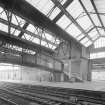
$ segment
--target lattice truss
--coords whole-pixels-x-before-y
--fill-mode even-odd
[[[45,15],[59,26],[71,36],[73,37],[82,44],[87,47],[92,44],[98,39],[105,36],[105,26],[104,28],[105,22],[105,6],[105,1],[103,0],[69,0],[25,0],[28,2],[36,8]]]
[[[55,36],[51,35],[50,33],[45,30],[33,25],[22,18],[16,15],[11,12],[6,10],[1,7],[0,8],[0,30],[5,32],[9,34],[10,35],[16,36],[17,37],[21,39],[27,40],[29,43],[29,41],[39,45],[44,46],[52,50],[53,50],[57,47],[61,40]],[[17,50],[22,52],[24,50],[25,53],[35,54],[35,52],[28,49],[24,49],[18,46],[10,45],[11,44],[7,44],[1,47],[5,47],[11,49]]]
[[[95,43],[96,41],[97,40],[101,38],[102,39],[105,35],[105,26],[104,28],[105,22],[105,1],[103,0],[60,0],[25,0],[37,9],[47,17],[70,35],[70,36],[75,38],[75,39],[86,47],[90,46],[90,45]],[[41,45],[42,46],[44,46],[53,50],[57,48],[57,46],[61,43],[63,39],[61,39],[55,36],[43,29],[39,28],[28,22],[24,19],[14,14],[13,13],[3,9],[4,8],[0,8],[0,30],[4,31],[10,34],[10,35],[14,35],[18,37]]]

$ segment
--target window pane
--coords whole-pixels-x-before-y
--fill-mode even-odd
[[[11,28],[11,34],[14,34],[12,35],[18,36],[20,33],[20,31],[13,28]]]
[[[35,27],[31,24],[30,23],[26,29],[27,30],[33,33],[35,32]]]
[[[23,27],[24,23],[25,25],[25,20],[18,16],[14,15],[12,15],[12,23],[16,25],[18,25],[22,27]]]
[[[57,22],[56,24],[60,26],[61,28],[65,29],[71,22],[68,18],[67,16],[63,15]]]
[[[86,8],[88,12],[93,12],[94,10],[94,9],[91,3],[91,0],[82,0],[82,2],[85,6],[85,8]]]
[[[75,18],[77,18],[83,11],[83,9],[80,4],[78,0],[73,0],[73,2],[68,6],[66,10]]]
[[[56,7],[51,14],[49,18],[52,20],[59,14],[61,10],[57,7]]]
[[[89,27],[93,25],[92,24],[90,20],[87,15],[85,16],[84,16],[78,19],[77,21],[84,30],[85,30]]]
[[[93,39],[92,40],[98,39],[96,38],[99,37],[99,34],[98,34],[96,29],[93,30],[87,35],[91,36],[89,37]]]
[[[73,24],[71,24],[66,30],[68,33],[74,37],[76,37],[82,32]]]
[[[0,30],[5,31],[3,32],[8,32],[8,26],[4,24],[0,23]]]
[[[54,6],[53,2],[50,0],[25,0],[29,3],[41,12],[46,15],[49,13],[49,12]]]
[[[75,38],[78,40],[81,40],[85,35],[84,34],[81,34]]]
[[[95,41],[94,46],[96,48],[105,47],[105,38],[99,38],[99,39]]]
[[[90,40],[86,37],[82,40],[81,39],[81,43],[84,44]]]
[[[93,42],[89,41],[83,45],[85,45],[85,47],[86,47],[90,46],[92,43]]]

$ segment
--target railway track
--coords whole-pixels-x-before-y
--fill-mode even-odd
[[[0,97],[0,105],[19,105],[14,102],[12,102],[12,101],[7,99],[3,97]]]
[[[29,100],[29,102],[36,102],[40,105],[105,105],[105,100],[104,93],[101,97],[101,94],[93,92],[94,93],[89,92],[77,91],[77,92],[76,94],[74,90],[72,90],[72,91],[68,89],[56,88],[51,87],[35,86],[26,85],[18,84],[5,83],[2,85],[2,89],[7,92],[9,93],[7,94],[10,94],[20,97],[25,100]],[[30,103],[26,102],[29,104],[20,104],[23,105],[29,105]],[[94,97],[95,95],[99,95],[95,97]],[[4,89],[5,87],[5,90]]]
[[[43,95],[43,96],[39,94],[33,94],[29,92],[24,92],[26,91],[23,92],[13,88],[12,89],[10,85],[10,87],[8,86],[4,87],[4,85],[0,90],[0,97],[5,98],[7,100],[9,100],[17,104],[18,105],[29,105],[33,103],[33,105],[38,105],[36,104],[41,105],[75,105],[75,103],[72,103],[67,100],[66,101],[59,99],[57,99],[53,97],[54,98],[47,96]]]
[[[33,105],[70,105],[63,102],[63,103],[56,102],[58,101],[49,100],[45,98],[35,97],[34,95],[34,97],[27,94],[19,93],[20,92],[9,91],[5,89],[0,89],[0,97],[5,98],[5,99],[10,101],[16,103],[16,105],[29,105],[33,103]]]

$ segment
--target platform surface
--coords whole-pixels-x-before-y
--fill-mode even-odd
[[[60,82],[43,82],[29,81],[25,81],[13,80],[11,81],[10,80],[6,81],[7,82],[18,83],[22,84],[37,85],[47,86],[58,87],[68,88],[79,89],[87,90],[100,91],[104,91],[105,93],[105,81],[100,81],[96,82],[95,81],[93,82],[76,83],[72,83]],[[5,82],[4,80],[3,81]]]

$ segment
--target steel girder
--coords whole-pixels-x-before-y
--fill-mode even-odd
[[[90,0],[92,4],[97,16],[100,22],[102,27],[104,27],[104,25],[100,16],[97,8],[93,0]],[[105,28],[104,31],[105,33]]]
[[[21,31],[21,32],[18,37],[19,37],[19,38],[23,36],[20,34],[24,33],[23,34],[25,33],[37,38],[41,40],[45,41],[50,44],[56,46],[56,44],[52,42],[47,39],[43,38],[41,38],[41,36],[35,34],[29,31],[24,29],[24,27],[22,28],[19,26],[12,23],[10,23],[7,21],[1,18],[0,17],[0,22],[4,24],[10,26],[8,27],[12,27],[20,31]]]
[[[70,41],[68,42],[73,41],[76,43],[77,42],[77,44],[82,45],[78,42],[72,37],[66,32],[60,28],[60,27],[55,24],[49,19],[44,15],[41,13],[31,5],[27,2],[24,0],[0,0],[0,5],[4,8],[8,10],[13,12],[15,14],[19,15],[19,16],[24,18],[26,20],[32,23],[33,24],[38,26],[42,28],[43,29],[45,29],[49,31],[50,32],[52,32],[52,34],[64,39],[65,40]]]
[[[62,71],[58,70],[55,69],[55,70],[48,67],[47,68],[45,64],[45,66],[37,64],[38,63],[32,63],[24,61],[22,61],[22,57],[11,56],[10,54],[5,54],[5,57],[1,52],[0,55],[0,63],[10,63],[24,66],[31,67],[35,67],[40,69],[41,70],[50,72],[55,73],[53,72],[62,73]]]
[[[53,21],[55,24],[61,17],[62,16],[65,14],[61,11],[58,15]],[[65,8],[66,8],[74,1],[72,0],[66,0],[68,1],[64,3],[63,6]]]
[[[70,19],[81,32],[86,36],[87,36],[90,41],[92,41],[92,38],[91,40],[90,35],[89,37],[87,32],[85,32],[85,31],[78,23],[72,16],[73,15],[69,14],[69,12],[61,5],[59,1],[55,0],[50,0],[61,10],[62,10],[63,13]]]
[[[8,34],[8,33],[1,31],[0,32],[0,39],[3,43],[7,43],[18,46],[24,48],[35,51],[36,52],[41,52],[39,51],[46,52],[52,54],[54,53],[52,50],[47,48],[43,46],[41,46],[37,44],[33,43],[29,41],[27,41],[23,39],[21,39],[15,36],[11,35]]]

